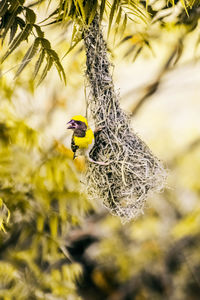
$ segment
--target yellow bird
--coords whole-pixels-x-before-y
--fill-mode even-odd
[[[74,153],[73,160],[76,156],[77,151],[81,154],[85,155],[90,162],[102,165],[108,165],[108,163],[95,161],[89,157],[89,154],[91,150],[94,145],[95,139],[94,134],[92,130],[88,125],[87,119],[81,115],[76,115],[66,124],[68,125],[67,129],[72,129],[73,133],[71,143],[71,148]]]

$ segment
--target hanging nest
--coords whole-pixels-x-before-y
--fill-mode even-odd
[[[100,29],[98,16],[96,16],[90,26],[84,32],[84,40],[86,51],[86,63],[87,67],[86,72],[90,87],[90,92],[88,98],[88,108],[97,128],[101,129],[97,133],[95,139],[95,144],[90,153],[90,157],[95,161],[110,162],[107,166],[98,165],[93,163],[89,163],[86,173],[86,183],[88,196],[93,199],[96,198],[101,199],[104,205],[112,214],[120,217],[123,223],[127,222],[141,214],[145,205],[146,199],[150,192],[155,191],[160,191],[164,186],[166,173],[161,163],[152,153],[146,145],[132,130],[129,119],[119,106],[119,97],[115,91],[112,78],[109,71],[110,65],[107,56],[107,48]]]

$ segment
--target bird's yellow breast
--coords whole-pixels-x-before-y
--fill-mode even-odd
[[[94,139],[94,135],[92,130],[90,129],[89,128],[86,132],[86,133],[85,137],[80,137],[74,136],[74,141],[75,145],[76,145],[80,148],[88,148],[90,144],[92,144]]]

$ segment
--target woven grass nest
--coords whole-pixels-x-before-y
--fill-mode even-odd
[[[115,92],[112,77],[109,71],[110,65],[107,56],[107,48],[100,29],[98,17],[96,17],[88,29],[84,33],[84,40],[86,51],[86,62],[87,66],[86,73],[89,83],[90,91],[88,98],[88,107],[90,114],[94,121],[96,128],[102,129],[97,133],[94,146],[90,153],[90,157],[95,161],[110,162],[107,166],[98,165],[93,163],[89,163],[85,176],[88,196],[93,200],[96,198],[101,199],[104,205],[112,214],[120,217],[122,222],[125,223],[139,216],[143,211],[149,192],[162,190],[164,186],[166,177],[166,173],[161,162],[155,157],[147,146],[133,131],[130,125],[130,120],[120,107],[118,94]]]

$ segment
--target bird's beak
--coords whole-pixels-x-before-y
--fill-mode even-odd
[[[76,122],[75,124],[74,120],[72,120],[68,122],[67,125],[67,129],[76,129],[77,127]]]

